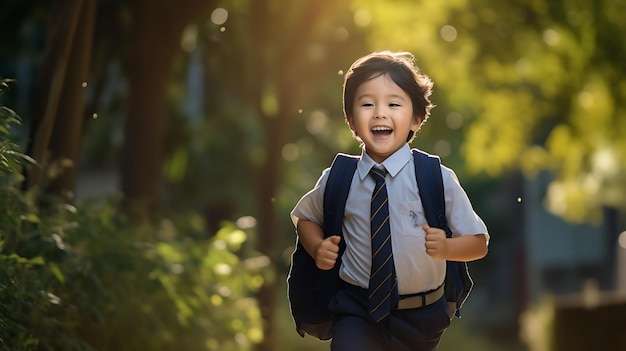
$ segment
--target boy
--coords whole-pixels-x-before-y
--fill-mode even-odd
[[[333,314],[333,337],[330,349],[334,351],[435,350],[443,333],[450,323],[450,311],[444,297],[440,297],[446,269],[446,261],[472,261],[486,256],[489,237],[486,226],[476,213],[452,170],[441,166],[445,192],[446,217],[454,238],[446,238],[445,231],[427,225],[416,182],[413,160],[409,144],[434,107],[429,100],[432,90],[432,81],[421,73],[411,53],[373,52],[357,60],[345,75],[343,98],[345,118],[355,138],[361,143],[362,151],[351,185],[345,209],[343,231],[346,248],[343,254],[339,275],[346,284],[335,296],[329,306]],[[313,190],[302,197],[291,213],[301,243],[320,269],[331,270],[338,258],[340,236],[334,235],[325,239],[321,227],[323,220],[323,196],[329,169],[325,169]],[[406,297],[423,296],[421,307],[402,302]]]

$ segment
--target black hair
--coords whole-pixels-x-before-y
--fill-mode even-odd
[[[345,75],[343,91],[343,106],[346,120],[352,117],[354,100],[357,89],[365,82],[385,74],[411,98],[414,118],[418,118],[421,126],[428,118],[431,110],[434,106],[429,99],[432,92],[433,84],[429,77],[423,74],[415,62],[414,56],[407,52],[397,52],[384,51],[373,53],[360,58],[354,62]],[[410,131],[407,141],[411,141],[415,134]]]

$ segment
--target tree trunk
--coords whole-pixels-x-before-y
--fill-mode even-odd
[[[70,0],[63,2],[57,3],[52,13],[46,51],[44,55],[42,71],[39,81],[35,101],[30,137],[27,153],[38,162],[40,166],[33,166],[25,171],[26,180],[25,185],[29,189],[40,186],[44,176],[44,168],[52,158],[50,154],[50,141],[57,118],[67,76],[68,64],[75,41],[75,36],[84,4],[84,0]],[[82,101],[71,103],[82,104]]]
[[[126,119],[124,144],[122,153],[121,185],[124,196],[124,206],[127,213],[136,219],[149,220],[160,212],[162,191],[163,141],[167,102],[166,90],[174,58],[180,51],[180,38],[183,28],[194,19],[199,17],[214,4],[214,1],[198,0],[180,2],[141,0],[134,0],[131,5],[133,24],[130,36],[130,49],[127,68],[129,81],[128,112]]]
[[[143,6],[143,1],[133,2],[133,27],[131,32],[128,68],[128,82],[129,86],[128,103],[128,113],[126,117],[124,146],[122,151],[121,188],[124,195],[126,209],[131,216],[144,219],[156,213],[160,203],[161,193],[162,141],[166,105],[165,98],[165,91],[174,53],[173,46],[169,38],[170,34],[160,28],[158,12]]]
[[[282,177],[283,164],[281,154],[282,146],[285,142],[286,134],[281,132],[284,126],[282,116],[265,118],[266,123],[264,124],[266,139],[265,151],[267,156],[266,162],[260,170],[259,182],[257,186],[258,192],[258,218],[259,250],[271,258],[272,262],[276,262],[281,256],[281,252],[277,246],[277,226],[275,206],[275,198],[278,185]],[[259,303],[264,322],[264,341],[255,348],[259,351],[271,351],[276,349],[276,335],[274,327],[274,312],[276,308],[277,283],[264,284],[258,294]]]
[[[96,0],[84,0],[81,9],[81,13],[68,62],[68,66],[72,70],[67,70],[57,115],[50,142],[51,159],[53,164],[59,167],[61,173],[53,179],[46,192],[59,195],[66,201],[73,201],[81,137],[84,118],[84,91],[83,82],[87,82],[90,68],[96,10]]]
[[[256,105],[261,107],[267,85],[273,85],[278,103],[278,111],[273,115],[269,115],[262,108],[258,111],[264,130],[266,161],[258,171],[257,195],[259,250],[270,257],[273,262],[278,262],[282,256],[282,248],[277,245],[281,233],[276,211],[275,200],[278,187],[284,176],[284,161],[282,157],[282,149],[290,137],[290,131],[295,121],[296,107],[309,94],[316,89],[312,88],[319,82],[322,65],[306,61],[307,57],[303,54],[311,43],[315,43],[316,27],[323,19],[329,20],[329,14],[341,10],[341,2],[327,1],[293,5],[305,7],[296,28],[276,28],[283,24],[270,8],[269,1],[256,0],[252,8],[256,40],[253,53],[257,66],[255,70],[256,94]],[[278,282],[270,282],[263,285],[258,294],[258,299],[264,321],[264,341],[254,349],[258,351],[272,351],[277,349],[275,323],[276,297],[280,296],[277,290]],[[267,54],[274,50],[274,55]],[[286,299],[285,291],[282,298]]]

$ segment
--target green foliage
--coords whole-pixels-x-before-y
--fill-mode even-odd
[[[32,159],[18,152],[18,147],[11,132],[11,127],[21,122],[19,116],[11,109],[5,106],[0,106],[0,173],[3,174],[3,181],[6,181],[9,186],[11,182],[20,181],[19,169],[19,165],[25,161],[32,162]],[[0,78],[0,95],[5,94],[13,80]]]
[[[626,32],[625,22],[618,20],[626,15],[624,2],[607,0],[590,2],[572,1],[518,0],[504,4],[486,0],[453,0],[434,2],[396,1],[392,7],[388,2],[354,0],[355,20],[370,31],[370,45],[375,49],[409,50],[415,53],[420,64],[435,81],[435,103],[440,106],[432,112],[435,120],[454,114],[467,122],[459,129],[445,128],[450,137],[458,136],[463,139],[461,150],[469,171],[494,177],[512,169],[522,170],[529,178],[541,171],[550,171],[555,179],[547,194],[547,205],[552,212],[571,221],[599,220],[604,206],[626,210],[626,155],[623,135],[626,131],[626,91],[624,83],[626,52],[620,40]]]
[[[135,350],[140,349],[161,350],[178,349],[245,350],[262,339],[260,312],[250,295],[264,282],[260,271],[266,261],[263,257],[252,257],[244,252],[246,233],[230,225],[223,227],[214,237],[190,239],[187,233],[181,233],[169,219],[154,227],[134,228],[117,219],[115,203],[102,205],[86,205],[79,209],[61,205],[52,213],[40,215],[41,221],[31,231],[27,242],[19,240],[17,252],[8,251],[2,254],[1,291],[3,297],[1,318],[3,343],[13,350],[29,350],[28,344],[35,344],[44,349],[83,350]],[[157,231],[159,242],[150,242],[139,239]],[[179,220],[201,223],[200,219],[187,215]]]
[[[51,200],[43,207],[35,207],[32,195],[21,191],[20,163],[24,160],[14,143],[2,138],[2,162],[0,170],[0,297],[0,350],[247,350],[263,339],[260,312],[252,295],[264,281],[264,269],[268,264],[267,258],[258,255],[246,245],[248,233],[226,222],[213,237],[205,227],[203,219],[195,214],[177,214],[156,224],[138,226],[127,221],[118,211],[119,205],[116,200],[86,202],[77,207]],[[18,118],[3,108],[1,132],[8,131]]]
[[[470,166],[477,171],[483,171],[495,175],[508,168],[518,167],[530,175],[542,170],[550,171],[556,176],[547,193],[547,206],[558,215],[571,221],[600,220],[602,206],[626,209],[624,166],[626,157],[622,135],[625,130],[624,115],[626,108],[624,104],[623,69],[626,53],[623,49],[614,50],[621,34],[626,33],[626,26],[614,17],[626,13],[626,7],[613,1],[579,2],[518,1],[515,7],[494,7],[497,18],[493,24],[478,20],[473,27],[459,27],[459,30],[466,31],[476,39],[478,56],[467,68],[487,78],[479,84],[477,90],[482,96],[476,105],[477,119],[468,132],[466,153]],[[491,39],[478,35],[495,26],[504,29],[492,47],[485,45]],[[607,36],[601,28],[609,28],[616,36]],[[485,1],[471,1],[477,5],[485,5]]]

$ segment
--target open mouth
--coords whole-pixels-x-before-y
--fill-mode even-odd
[[[389,127],[375,127],[370,131],[376,136],[386,136],[390,135],[393,131],[393,129]]]

